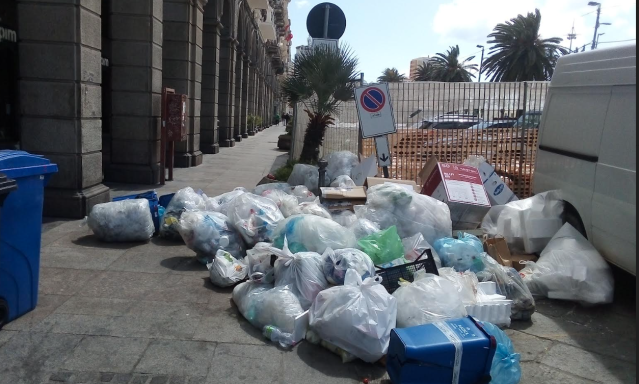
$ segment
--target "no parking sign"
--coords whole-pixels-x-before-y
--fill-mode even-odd
[[[396,128],[393,110],[390,98],[389,88],[388,84],[374,84],[355,89],[355,97],[363,138],[368,138],[381,136],[396,133]]]

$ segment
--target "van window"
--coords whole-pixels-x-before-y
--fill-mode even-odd
[[[548,110],[544,112],[546,116],[543,134],[540,145],[550,148],[590,156],[598,156],[602,133],[610,100],[610,88],[589,88],[569,89],[556,88],[551,91],[551,98]]]
[[[600,158],[600,163],[628,170],[636,171],[636,86],[621,86],[613,88],[610,106],[607,115],[604,132],[602,139]]]

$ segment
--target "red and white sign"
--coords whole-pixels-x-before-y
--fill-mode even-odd
[[[390,96],[389,84],[374,84],[365,86],[355,89],[355,97],[363,138],[371,138],[396,133],[395,119]]]

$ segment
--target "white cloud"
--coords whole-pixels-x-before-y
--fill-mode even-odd
[[[297,7],[298,8],[303,8],[309,5],[309,0],[299,0],[294,3]]]

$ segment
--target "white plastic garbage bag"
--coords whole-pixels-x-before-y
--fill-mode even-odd
[[[441,260],[438,254],[432,246],[426,241],[421,233],[419,233],[411,237],[402,239],[403,247],[404,245],[405,257],[406,259],[412,262],[416,261],[427,249],[430,249],[433,255],[437,269],[442,268]]]
[[[233,202],[233,200],[242,195],[249,192],[244,188],[236,188],[235,190],[226,193],[212,198],[215,202],[216,201],[219,207],[217,211],[223,214],[228,216],[228,209],[229,205]]]
[[[415,281],[412,283],[400,283],[400,288],[395,291],[393,295],[397,300],[397,328],[406,328],[433,323],[449,319],[461,318],[467,316],[466,310],[461,297],[457,289],[453,283],[441,277],[421,271],[415,274]]]
[[[219,249],[212,263],[206,264],[210,274],[210,281],[216,286],[223,288],[230,287],[246,279],[248,272],[248,266],[242,261],[237,259],[227,252]]]
[[[336,222],[344,227],[350,227],[356,224],[358,220],[356,215],[353,212],[349,211],[342,211],[340,212],[332,213],[332,219]]]
[[[246,260],[248,264],[248,275],[251,280],[263,283],[274,283],[274,267],[271,263],[272,256],[274,255],[271,250],[272,244],[268,243],[257,243],[253,249],[248,250]]]
[[[371,187],[368,191],[366,206],[356,207],[356,213],[359,218],[366,218],[378,224],[382,230],[387,229],[394,225],[397,226],[400,237],[405,238],[420,232],[431,245],[440,238],[452,236],[452,221],[449,207],[444,203],[433,198],[407,190],[398,185],[392,184],[382,184]]]
[[[327,170],[327,175],[332,183],[334,181],[340,176],[346,176],[351,177],[352,169],[357,167],[359,164],[359,159],[357,155],[351,152],[347,151],[342,151],[340,152],[334,152],[330,154],[327,158],[328,163]]]
[[[458,272],[453,268],[440,268],[438,270],[439,276],[453,283],[457,290],[464,305],[471,305],[477,303],[477,298],[479,281],[475,273],[469,272]]]
[[[301,209],[301,213],[308,215],[313,215],[321,217],[332,220],[332,216],[324,207],[320,205],[319,199],[315,199],[317,200],[313,202],[306,202],[299,205]]]
[[[612,304],[614,296],[614,280],[611,269],[604,259],[588,240],[569,224],[565,224],[553,238],[542,253],[539,260],[536,264],[532,262],[521,272],[528,287],[533,294],[554,299],[575,301],[587,305]]]
[[[332,182],[330,186],[332,187],[339,188],[353,188],[357,187],[357,186],[350,176],[345,175],[341,175],[336,178]]]
[[[205,194],[201,193],[201,191],[197,192],[191,187],[187,187],[178,191],[171,200],[165,211],[160,228],[160,237],[172,240],[180,240],[180,236],[178,226],[182,213],[188,211],[219,211],[219,204],[214,200],[209,199]]]
[[[311,306],[317,294],[323,290],[327,289],[329,285],[323,273],[323,261],[322,256],[317,253],[311,252],[291,253],[285,239],[284,249],[271,248],[271,252],[278,256],[278,260],[275,263],[275,286],[289,286],[299,299],[302,308],[306,310]]]
[[[357,240],[370,236],[381,231],[379,225],[367,219],[358,218],[357,221],[350,225],[348,228],[352,230]]]
[[[275,189],[273,190],[265,190],[261,195],[266,198],[272,200],[279,208],[285,218],[293,215],[302,213],[302,209],[299,204],[297,197],[286,193],[280,190]]]
[[[264,195],[264,192],[271,190],[279,190],[287,194],[291,194],[292,192],[292,188],[290,184],[286,183],[272,183],[268,184],[265,184],[258,186],[254,189],[253,193],[257,195]]]
[[[483,220],[482,227],[484,233],[491,237],[504,236],[512,253],[523,253],[530,254],[542,252],[550,240],[559,230],[563,224],[562,216],[564,211],[564,204],[557,191],[550,191],[522,200],[499,206],[493,206]]]
[[[245,193],[237,197],[229,204],[227,209],[229,219],[242,236],[248,246],[252,246],[260,242],[270,242],[273,238],[273,233],[280,221],[284,220],[284,217],[275,203],[269,199],[249,193]]]
[[[179,232],[188,248],[196,252],[198,260],[204,264],[211,263],[219,249],[229,252],[236,258],[243,258],[245,255],[245,248],[243,240],[239,234],[230,223],[228,218],[222,214],[217,212],[189,211],[182,214],[179,224]]]
[[[356,248],[357,242],[353,233],[350,229],[343,227],[332,220],[313,215],[297,215],[289,218],[280,223],[275,231],[273,244],[275,248],[283,249],[285,236],[287,240],[289,248],[293,253],[306,252],[314,252],[323,254],[327,248],[337,249],[352,248]]]
[[[294,188],[293,191],[292,195],[298,198],[299,203],[309,202],[313,202],[316,201],[317,197],[314,193],[309,190],[309,188],[303,185],[299,185]]]
[[[298,186],[302,185],[307,187],[311,191],[318,192],[319,182],[319,171],[318,167],[310,165],[302,164],[296,164],[288,180],[288,184],[292,186]],[[325,185],[329,184],[327,176]]]
[[[354,270],[348,270],[346,276],[344,285],[331,288],[319,293],[310,310],[310,327],[324,340],[356,356],[366,362],[372,363],[377,361],[387,354],[391,330],[396,327],[397,309],[398,305],[396,299],[388,293],[382,285],[380,277],[370,278],[362,281],[361,276]]]
[[[144,199],[137,199],[133,200],[126,200],[95,205],[92,209],[88,219],[88,226],[99,239],[106,242],[128,242],[147,241],[152,238],[155,231],[155,227],[153,221],[148,200]]]
[[[294,333],[295,329],[295,319],[304,313],[297,297],[288,286],[283,286],[274,288],[272,284],[263,284],[253,281],[248,281],[235,287],[233,291],[233,300],[242,314],[252,325],[260,330],[269,325],[278,328],[283,332],[288,333]]]
[[[324,274],[329,283],[336,285],[343,285],[345,280],[346,272],[350,269],[356,270],[363,280],[369,277],[375,276],[375,267],[370,257],[362,251],[355,249],[343,249],[334,251],[329,248],[324,252],[323,257],[324,261],[323,268]]]

